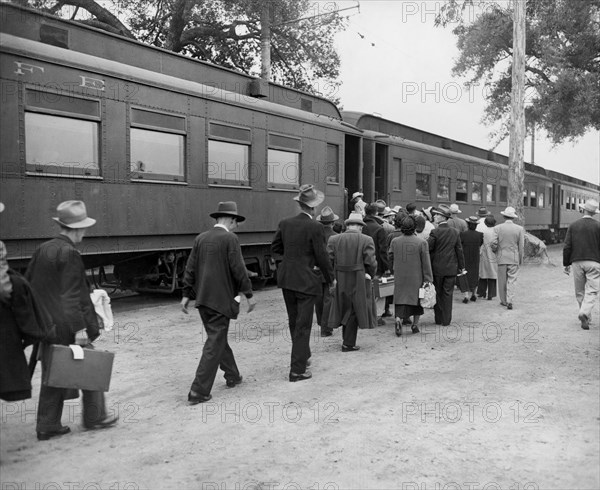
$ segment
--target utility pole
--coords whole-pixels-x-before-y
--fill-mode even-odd
[[[271,21],[270,14],[270,9],[271,1],[267,0],[263,2],[261,13],[261,35],[260,39],[261,45],[261,78],[269,83],[271,76],[270,42],[270,30]]]
[[[513,12],[513,53],[511,107],[508,180],[509,194],[508,199],[509,205],[514,207],[523,225],[524,225],[523,199],[524,183],[524,149],[526,130],[524,105],[525,100],[524,93],[525,82],[526,6],[526,0],[512,0]]]

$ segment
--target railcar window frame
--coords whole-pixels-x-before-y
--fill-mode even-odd
[[[469,189],[468,180],[466,179],[458,179],[457,177],[456,181],[455,192],[455,202],[468,203],[469,195]],[[464,192],[460,191],[461,197],[463,193],[464,194],[464,198],[465,199],[459,198],[459,184],[460,182],[464,182],[464,186],[465,188]]]
[[[498,197],[500,205],[501,204],[507,204],[508,202],[508,185],[504,185],[500,184],[499,187],[499,193]]]
[[[252,185],[251,172],[251,166],[253,133],[252,129],[246,126],[233,124],[217,120],[209,120],[206,126],[207,135],[206,154],[206,180],[209,186],[229,186],[250,189]],[[221,169],[220,175],[211,175],[210,171],[214,158],[211,154],[211,145],[214,149],[215,144],[218,146],[225,145],[232,151],[240,151],[243,153],[233,157],[241,161],[224,161],[219,163],[227,165],[233,164],[235,168],[233,169],[234,178],[227,178],[231,171]]]
[[[491,184],[487,183],[489,184],[485,184],[485,203],[488,204],[495,204],[497,200],[496,188],[496,184]],[[490,190],[491,192],[491,199],[487,199],[490,194]]]
[[[325,178],[327,184],[340,184],[340,149],[341,145],[334,143],[329,143],[329,141],[326,145],[326,163]],[[336,161],[330,161],[332,157],[331,150],[335,149],[335,156],[333,159]],[[330,175],[332,169],[334,174],[335,175]]]
[[[396,157],[392,157],[392,187],[394,191],[402,191],[402,158]]]
[[[471,197],[471,201],[469,202],[479,203],[483,203],[484,199],[483,192],[484,185],[483,187],[483,182],[475,181],[471,181],[471,189],[470,193]],[[478,191],[479,195],[478,200],[475,196]]]
[[[128,169],[131,182],[166,183],[186,183],[186,162],[188,137],[187,133],[188,125],[186,114],[158,110],[132,104],[128,108],[128,126],[127,139]],[[143,163],[141,160],[134,158],[134,148],[134,131],[149,133],[159,134],[165,136],[175,136],[178,148],[179,169],[178,173],[148,171],[144,168],[140,169],[139,163]],[[135,115],[150,114],[155,119],[152,123],[144,122],[141,117],[137,121]],[[183,125],[179,127],[169,123],[178,120]],[[134,170],[133,165],[134,159],[138,164],[138,168]],[[162,120],[164,124],[160,125],[160,116],[164,116]]]
[[[71,92],[65,93],[60,90],[43,90],[39,87],[25,84],[23,88],[23,106],[22,115],[25,134],[22,144],[22,149],[25,156],[25,169],[27,175],[72,178],[82,178],[101,179],[102,139],[102,99],[98,97],[85,96]],[[46,125],[47,128],[56,128],[57,120],[90,124],[86,135],[92,148],[86,148],[90,153],[91,162],[84,163],[64,160],[61,165],[56,162],[36,163],[29,160],[30,156],[36,152],[35,148],[31,146],[30,126],[27,121],[30,114],[32,117],[53,118],[55,123]],[[66,149],[73,151],[73,137],[66,141],[56,139],[66,134],[60,129],[54,131],[54,137],[50,134],[50,139],[58,142],[49,149],[46,145],[42,151],[46,152],[55,150],[59,153]],[[33,94],[38,94],[39,102],[33,100]],[[54,102],[49,102],[52,97],[59,98]],[[79,132],[78,143],[84,133]],[[79,111],[76,103],[80,102]]]
[[[429,173],[421,171],[422,172],[415,172],[415,199],[421,201],[431,201],[431,187],[432,181],[430,171]],[[427,194],[424,194],[422,190],[419,187],[419,176],[423,176],[426,177],[427,185]]]
[[[302,165],[303,143],[302,139],[288,134],[278,132],[268,131],[267,136],[266,160],[267,174],[267,188],[273,190],[298,190],[302,181]],[[294,164],[295,168],[296,182],[282,182],[281,180],[289,179],[290,175],[288,171],[290,162]],[[275,173],[275,163],[280,164],[274,160],[279,160],[282,156],[285,158],[292,158],[295,160],[286,162],[279,172]],[[277,176],[281,176],[281,179],[275,180]]]
[[[534,187],[529,189],[529,195],[530,207],[537,207],[537,197],[538,195],[537,188]]]
[[[437,186],[436,193],[437,201],[450,202],[450,190],[451,181],[450,177],[438,175],[437,178]],[[442,180],[446,180],[446,185],[445,189],[446,191],[445,195],[440,195],[440,185],[442,184]]]

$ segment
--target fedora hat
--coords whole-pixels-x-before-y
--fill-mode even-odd
[[[450,209],[447,205],[441,204],[436,208],[431,209],[431,214],[433,215],[438,214],[443,216],[447,218],[451,218],[451,213]]]
[[[516,211],[514,207],[508,206],[505,210],[500,212],[503,216],[514,219],[518,218]]]
[[[599,204],[597,200],[593,199],[590,199],[585,202],[585,204],[579,204],[579,208],[588,212],[593,213],[598,213],[600,212],[599,208]]]
[[[384,212],[387,205],[385,201],[380,199],[379,198],[376,202],[375,200],[376,207],[377,205],[378,212]]]
[[[313,208],[323,202],[325,198],[324,193],[316,189],[313,185],[309,184],[305,184],[299,187],[299,194],[293,198],[295,200],[306,205],[307,206]]]
[[[362,226],[366,226],[363,220],[362,219],[362,214],[354,212],[353,211],[345,221],[345,225],[357,224]]]
[[[474,224],[478,224],[479,222],[479,218],[476,216],[471,216],[465,220],[468,223]]]
[[[352,196],[352,199],[354,199],[358,197],[362,197],[365,195],[361,192],[357,192],[359,191],[355,192],[354,192]]]
[[[210,214],[211,218],[226,217],[232,217],[236,218],[238,222],[243,222],[246,218],[238,214],[237,210],[237,206],[236,202],[232,201],[225,202],[219,202],[217,211]]]
[[[481,217],[485,217],[489,215],[490,214],[486,207],[480,207],[477,213],[477,216]]]
[[[57,212],[58,216],[51,218],[63,226],[74,229],[85,228],[93,226],[96,222],[96,220],[88,217],[85,204],[83,201],[71,200],[60,203],[57,207]]]
[[[327,206],[322,209],[321,214],[318,215],[316,219],[319,221],[323,223],[331,223],[339,219],[339,215],[338,217],[329,206]]]
[[[462,213],[462,212],[457,204],[454,203],[450,205],[449,209],[451,214],[458,214]]]

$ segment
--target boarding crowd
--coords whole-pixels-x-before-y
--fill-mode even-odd
[[[385,324],[385,317],[394,317],[396,335],[403,335],[402,326],[409,324],[413,333],[418,333],[424,298],[435,288],[434,321],[437,326],[451,325],[454,288],[458,285],[466,304],[499,296],[500,305],[512,311],[516,300],[515,286],[524,255],[525,232],[512,206],[500,212],[504,222],[499,224],[484,206],[475,215],[462,220],[458,204],[417,209],[415,203],[389,208],[383,200],[365,204],[359,191],[353,194],[348,217],[342,221],[329,206],[323,206],[326,196],[311,184],[302,185],[294,199],[299,207],[299,213],[280,222],[270,248],[280,261],[277,271],[277,284],[282,290],[292,342],[289,375],[291,383],[310,379],[310,335],[315,311],[322,337],[330,336],[335,328],[342,327],[342,352],[358,351],[357,331]],[[76,247],[96,221],[88,216],[83,201],[66,201],[57,206],[58,235],[40,246],[34,254],[24,276],[8,268],[5,245],[0,241],[0,398],[11,401],[31,398],[31,372],[22,350],[33,343],[93,347],[92,343],[100,334],[102,323],[95,314],[83,261]],[[227,387],[233,388],[243,381],[227,338],[230,321],[239,315],[242,296],[246,298],[248,313],[256,307],[252,286],[235,229],[245,219],[233,201],[219,202],[216,211],[209,215],[216,220],[214,227],[196,236],[186,265],[181,310],[187,314],[193,301],[207,334],[198,368],[187,397],[191,405],[211,400],[211,391],[219,368],[223,371]],[[598,213],[598,201],[591,199],[581,206],[584,216],[568,227],[563,254],[564,273],[573,272],[581,328],[588,330],[597,301],[600,279],[600,222],[592,218]],[[77,391],[41,384],[37,417],[37,438],[42,441],[70,432],[69,427],[60,425],[64,400],[80,396]],[[118,418],[107,414],[103,392],[83,390],[83,427],[90,430],[112,427]],[[378,317],[375,299],[385,284],[393,283],[393,289],[385,295],[384,311]],[[43,380],[48,361],[41,355]]]

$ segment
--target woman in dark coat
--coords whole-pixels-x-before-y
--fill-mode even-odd
[[[465,262],[465,267],[467,271],[468,287],[468,291],[463,291],[464,295],[463,303],[468,303],[470,298],[471,301],[476,301],[475,291],[478,285],[479,277],[480,248],[483,243],[483,233],[476,231],[478,223],[478,218],[474,216],[470,216],[466,221],[469,229],[460,233],[460,237],[462,245]]]
[[[388,256],[390,260],[390,266],[394,272],[395,329],[396,335],[401,336],[401,320],[413,316],[412,330],[414,334],[419,332],[418,323],[423,310],[419,303],[419,290],[425,281],[433,281],[428,245],[426,241],[416,236],[415,231],[416,227],[414,217],[404,217],[400,224],[400,230],[402,234],[391,241],[388,251]]]

